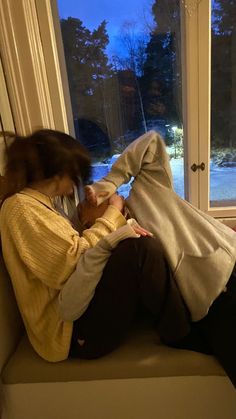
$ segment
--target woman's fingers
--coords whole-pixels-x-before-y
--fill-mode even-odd
[[[96,206],[97,204],[97,198],[95,193],[91,186],[88,185],[84,188],[86,200],[92,205]]]
[[[110,193],[106,191],[100,192],[97,196],[92,187],[93,186],[88,185],[84,187],[86,201],[87,200],[91,205],[96,206],[97,206],[97,198],[99,197],[103,197],[103,198],[108,196],[109,194]]]
[[[133,228],[136,234],[138,234],[142,236],[148,236],[153,237],[153,233],[152,233],[149,231],[145,229],[140,226],[133,226]]]

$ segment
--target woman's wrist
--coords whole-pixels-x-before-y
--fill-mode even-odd
[[[110,204],[105,212],[102,217],[114,224],[115,228],[117,228],[123,225],[127,224],[126,219],[118,208],[112,204]]]

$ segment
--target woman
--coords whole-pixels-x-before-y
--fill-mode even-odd
[[[173,346],[215,353],[233,382],[236,386],[236,362],[235,358],[236,344],[234,333],[236,322],[236,273],[235,269],[236,251],[236,236],[235,232],[223,224],[194,207],[186,201],[181,199],[174,191],[170,166],[164,143],[160,136],[154,131],[150,131],[129,145],[116,162],[107,176],[97,183],[86,187],[87,199],[92,205],[98,205],[115,193],[118,187],[134,177],[130,193],[126,203],[129,213],[146,229],[152,232],[161,242],[166,259],[174,275],[174,279],[191,316],[191,330],[184,339],[177,339]]]
[[[3,256],[11,278],[16,298],[30,342],[38,354],[48,361],[56,362],[66,359],[69,354],[88,358],[100,356],[115,348],[122,339],[133,321],[141,297],[149,308],[157,312],[163,301],[168,302],[169,297],[176,300],[184,327],[188,314],[175,286],[166,288],[165,284],[173,282],[159,242],[147,237],[138,239],[139,235],[149,235],[146,231],[138,226],[130,227],[122,214],[124,203],[122,198],[114,193],[109,199],[107,207],[91,226],[80,235],[66,218],[57,211],[53,202],[55,197],[70,194],[78,180],[86,181],[90,171],[90,161],[87,153],[79,143],[66,134],[51,130],[40,130],[26,137],[16,137],[8,149],[5,177],[1,193],[2,205],[0,213],[0,227]],[[118,231],[120,240],[128,238],[116,248],[111,256],[90,304],[78,321],[66,321],[61,318],[59,311],[59,295],[83,254],[111,233]],[[157,299],[153,305],[151,298],[155,291]],[[152,280],[146,280],[150,275],[152,271]],[[128,263],[124,266],[125,256]]]

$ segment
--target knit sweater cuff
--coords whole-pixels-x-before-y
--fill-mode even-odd
[[[126,220],[125,218],[119,210],[115,206],[111,205],[109,205],[102,217],[98,218],[96,221],[102,222],[104,224],[108,227],[110,231],[113,231],[120,227],[124,225],[126,225]]]
[[[108,249],[114,249],[120,241],[124,240],[128,238],[136,238],[141,237],[137,234],[136,234],[132,227],[128,224],[125,225],[119,228],[114,232],[111,233],[102,239],[108,246],[105,247]]]

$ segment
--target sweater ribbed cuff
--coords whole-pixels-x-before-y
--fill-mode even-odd
[[[102,222],[112,231],[113,231],[120,227],[124,225],[126,225],[126,220],[125,218],[119,210],[115,206],[111,205],[109,205],[102,217],[101,217],[96,220]]]
[[[124,240],[128,238],[137,238],[141,237],[137,234],[135,232],[131,226],[127,224],[117,229],[116,231],[109,234],[102,240],[108,244],[108,249],[114,249],[120,241]]]

